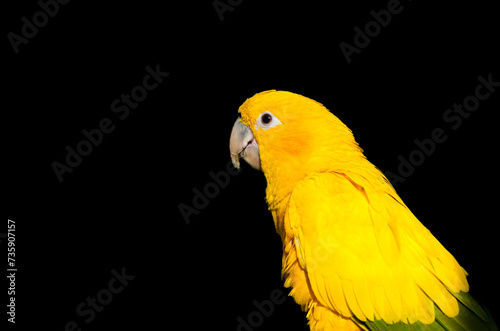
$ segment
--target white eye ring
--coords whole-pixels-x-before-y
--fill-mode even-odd
[[[256,129],[257,127],[257,129],[261,128],[265,130],[266,130],[280,124],[282,124],[280,120],[271,113],[272,112],[265,112],[261,113],[257,119]]]

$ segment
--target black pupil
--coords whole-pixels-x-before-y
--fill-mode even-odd
[[[265,114],[263,115],[262,115],[261,119],[264,124],[269,124],[271,122],[272,118],[273,117],[269,114]]]

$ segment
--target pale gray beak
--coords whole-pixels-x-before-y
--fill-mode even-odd
[[[233,126],[230,138],[230,149],[231,159],[233,164],[235,168],[240,169],[240,163],[239,159],[242,158],[253,168],[257,170],[261,170],[260,158],[258,145],[250,129],[240,121],[240,116],[238,118]]]

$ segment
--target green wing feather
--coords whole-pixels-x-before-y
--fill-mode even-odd
[[[458,299],[459,307],[459,314],[452,318],[446,316],[435,304],[435,321],[430,324],[417,323],[411,324],[406,324],[401,322],[389,324],[382,320],[367,321],[365,322],[357,321],[372,331],[387,331],[402,330],[406,331],[410,330],[415,331],[421,330],[424,331],[499,331],[489,312],[482,308],[470,294],[465,292],[461,292],[452,294]]]

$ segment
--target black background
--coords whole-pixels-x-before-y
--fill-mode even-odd
[[[3,10],[5,69],[3,108],[7,152],[2,160],[6,167],[4,193],[7,217],[16,221],[16,329],[35,326],[62,331],[70,320],[78,323],[82,330],[172,328],[194,330],[206,327],[235,331],[238,315],[245,319],[256,308],[251,302],[267,300],[274,289],[283,290],[281,278],[281,244],[265,202],[265,178],[244,163],[243,168],[187,225],[179,210],[179,204],[192,205],[194,187],[201,190],[212,180],[208,173],[223,171],[229,162],[228,139],[240,103],[257,92],[270,89],[290,90],[320,101],[350,127],[368,158],[383,171],[397,172],[399,154],[406,158],[416,147],[413,140],[429,138],[433,129],[442,127],[448,138],[396,189],[408,206],[470,273],[471,293],[496,313],[498,253],[497,206],[498,167],[497,138],[499,88],[455,131],[442,118],[445,111],[474,93],[480,75],[499,81],[498,19],[491,1],[463,2],[402,1],[403,10],[348,64],[338,45],[343,41],[353,45],[354,26],[362,28],[373,19],[369,12],[387,8],[388,1],[354,2],[270,2],[244,0],[220,20],[212,1],[163,3],[150,1],[109,3],[73,1],[60,7],[58,13],[15,53],[6,35],[10,32],[20,34],[23,15],[30,19],[40,8],[36,1],[25,1]],[[60,184],[50,164],[64,161],[67,145],[74,147],[84,138],[81,131],[95,129],[102,118],[111,118],[116,127]],[[122,121],[110,109],[111,102],[141,83],[147,66],[156,67],[171,74]],[[136,278],[87,324],[75,310],[79,304],[108,286],[112,269],[123,270]],[[290,297],[254,330],[308,330],[305,315]],[[2,260],[7,257],[5,240],[0,244]],[[6,218],[0,228],[0,232],[7,232]]]

